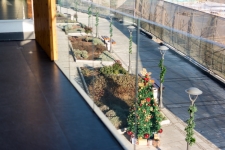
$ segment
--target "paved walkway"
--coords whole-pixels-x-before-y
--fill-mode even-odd
[[[170,120],[171,124],[162,126],[164,131],[161,137],[161,146],[157,149],[168,150],[182,150],[186,149],[185,134],[184,129],[186,125],[185,125],[184,121],[188,119],[189,115],[187,111],[190,104],[188,96],[184,91],[190,87],[196,87],[203,91],[203,94],[197,99],[196,104],[198,111],[196,114],[196,131],[195,135],[197,140],[195,145],[191,147],[194,150],[203,149],[208,150],[225,149],[225,126],[224,122],[225,118],[225,99],[224,84],[219,82],[209,75],[193,65],[170,49],[165,56],[165,63],[167,70],[164,85],[166,87],[163,94],[164,96],[164,104],[166,108],[162,110]],[[143,67],[152,72],[152,76],[158,79],[160,71],[158,64],[161,56],[158,50],[159,45],[144,35],[140,34],[140,46],[138,60],[138,70],[141,70]],[[117,44],[113,46],[114,53],[115,57],[123,62],[125,67],[128,65],[128,38],[129,33],[127,29],[127,26],[118,22],[114,21],[113,38]],[[72,80],[77,80],[76,66],[82,66],[82,64],[75,63],[68,53],[68,42],[65,35],[64,37],[58,29],[58,39],[65,39],[64,44],[60,40],[61,48],[59,46],[59,60],[56,62],[67,68],[68,77]],[[104,18],[100,18],[99,29],[99,35],[109,35],[109,21]],[[136,68],[136,47],[134,41],[133,45],[132,64],[133,72]],[[87,24],[87,15],[82,13],[78,13],[78,21]],[[149,149],[149,147],[143,146],[137,146],[134,148],[142,150]],[[95,25],[95,18],[92,18],[92,24]],[[137,34],[133,33],[134,40]],[[74,13],[71,9],[68,13]],[[150,149],[154,149],[151,145]],[[90,65],[95,66],[95,64],[91,64]]]

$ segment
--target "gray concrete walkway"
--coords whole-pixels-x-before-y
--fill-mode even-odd
[[[166,87],[163,94],[164,98],[164,104],[166,108],[162,110],[171,121],[171,124],[162,126],[164,131],[161,136],[161,144],[160,149],[165,150],[186,150],[185,134],[184,129],[186,125],[184,122],[190,117],[187,111],[190,104],[189,97],[184,91],[190,87],[196,87],[203,91],[203,94],[197,99],[196,104],[198,111],[196,114],[196,131],[195,135],[197,139],[196,143],[192,148],[192,150],[204,149],[206,150],[225,149],[225,126],[224,122],[225,116],[225,94],[224,89],[225,85],[223,83],[219,82],[209,75],[193,65],[170,49],[165,56],[165,65],[167,69],[164,85]],[[140,46],[138,60],[136,62],[136,47],[135,42],[133,43],[132,66],[133,72],[138,61],[138,70],[140,70],[144,67],[151,72],[153,77],[159,80],[159,75],[160,71],[158,64],[161,56],[158,50],[159,45],[144,35],[140,34]],[[129,33],[127,29],[127,26],[118,22],[114,21],[113,38],[117,44],[113,46],[115,57],[123,62],[125,67],[127,67],[128,61],[128,37]],[[69,68],[67,70],[68,75],[71,80],[77,80],[76,66],[82,66],[83,64],[75,63],[69,54],[68,47],[68,42],[65,36],[58,32],[58,36],[59,40],[65,39],[64,43],[60,40],[59,47],[59,58],[58,63],[65,68]],[[99,29],[99,35],[109,35],[109,21],[104,18],[100,18]],[[78,17],[79,22],[87,24],[87,15],[79,12]],[[140,146],[136,146],[135,149],[155,149],[152,147]],[[95,18],[92,18],[92,26],[95,22]],[[134,32],[133,36],[135,40],[136,36]],[[68,12],[74,13],[71,9]]]

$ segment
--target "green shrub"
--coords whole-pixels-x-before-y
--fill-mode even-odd
[[[122,122],[118,116],[117,116],[115,111],[111,110],[107,111],[109,112],[105,112],[107,113],[105,114],[112,124],[117,128],[119,128]]]
[[[104,45],[104,44],[101,39],[97,38],[93,38],[93,44],[95,45],[99,44],[100,45]]]
[[[102,105],[101,107],[100,105],[100,110],[103,112],[105,112],[109,110],[109,107],[106,105]]]
[[[106,75],[113,74],[113,68],[110,66],[105,66],[101,68],[100,71],[102,74]]]
[[[65,15],[61,13],[57,13],[57,17],[65,17]]]
[[[92,33],[92,27],[85,26],[84,29],[86,34]]]
[[[111,110],[110,110],[106,112],[106,116],[109,117],[115,117],[116,115],[115,111]]]
[[[79,59],[84,58],[84,59],[88,58],[88,52],[86,50],[82,50],[76,49],[73,51],[77,59],[78,58]]]
[[[121,63],[119,62],[121,61],[117,61],[111,66],[105,66],[100,69],[100,72],[105,75],[116,74],[127,74],[127,71],[123,68]]]
[[[89,37],[87,36],[82,39],[83,40],[87,42],[91,42],[93,38],[94,37]]]
[[[60,20],[57,19],[57,23],[76,23],[76,21],[72,20],[64,19],[63,21],[62,19]]]
[[[73,25],[69,24],[64,26],[64,31],[67,31],[73,29]]]
[[[84,50],[82,50],[81,57],[86,58],[84,59],[88,58],[88,52]]]
[[[82,67],[82,72],[84,76],[88,77],[94,74],[95,71],[89,68],[85,67],[83,69]]]
[[[116,116],[118,116],[122,122],[121,121],[120,126],[126,127],[127,125],[127,120],[126,122],[127,117],[129,114],[129,109],[125,109],[118,105],[112,105],[112,109],[116,112]]]
[[[109,119],[111,122],[115,127],[116,129],[117,127],[117,129],[121,126],[122,122],[119,117],[116,116],[114,117],[109,118]]]
[[[81,23],[79,23],[81,27],[81,28],[85,28],[87,26],[85,24]]]

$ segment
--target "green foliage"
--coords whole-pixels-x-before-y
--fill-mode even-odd
[[[100,12],[96,11],[96,22],[95,26],[97,27],[99,23],[99,13]]]
[[[106,116],[108,117],[112,117],[116,116],[116,115],[115,111],[111,110],[110,109],[107,113],[106,111]]]
[[[102,105],[100,108],[101,111],[103,112],[107,112],[109,109],[110,108],[106,105]]]
[[[111,110],[107,105],[103,105],[99,107],[101,108],[100,109],[106,116],[117,129],[121,127],[122,124],[124,124],[126,123],[121,121],[123,120],[126,120],[127,114],[128,113],[127,110],[121,108],[120,106],[116,105],[112,106]]]
[[[65,15],[61,13],[57,13],[56,17],[65,17]]]
[[[115,117],[109,118],[109,119],[113,125],[117,128],[119,128],[119,126],[120,126],[122,122],[118,116],[113,116]]]
[[[85,76],[89,76],[94,74],[94,70],[93,70],[89,68],[84,67],[83,69],[82,67],[82,74]]]
[[[57,23],[76,23],[76,21],[75,20],[71,20],[65,19],[63,20],[57,20]]]
[[[82,50],[76,49],[73,51],[76,57],[76,58],[81,59],[83,58],[84,59],[88,58],[88,52],[86,50]]]
[[[92,27],[90,27],[86,26],[85,28],[84,26],[85,33],[87,34],[92,33]]]
[[[85,24],[81,23],[79,23],[81,27],[81,28],[85,28],[87,26]]]
[[[144,134],[149,134],[149,136],[152,136],[155,132],[157,133],[161,127],[160,123],[163,119],[163,118],[159,110],[158,106],[154,100],[152,89],[153,86],[149,81],[150,78],[149,75],[146,75],[139,84],[138,97],[137,101],[133,105],[130,109],[130,113],[127,119],[128,123],[128,131],[135,133],[135,134],[139,139],[140,137],[144,138]]]
[[[85,40],[87,42],[91,42],[93,38],[94,37],[90,37],[86,36],[86,37],[82,39]]]
[[[129,113],[129,106],[133,103],[135,95],[135,82],[136,76],[127,74],[123,75],[104,75],[100,74],[100,68],[94,68],[96,69],[85,67],[83,69],[82,67],[82,72],[88,85],[91,97],[94,101],[100,108],[101,110],[108,118],[116,128],[120,128],[127,127],[127,122],[126,120]]]
[[[90,28],[90,20],[92,13],[92,3],[88,8],[88,25]]]
[[[92,10],[90,9],[92,9],[92,5],[91,4],[88,8],[88,17],[90,18],[92,14]]]
[[[105,75],[116,74],[125,74],[128,72],[122,67],[122,63],[121,65],[120,61],[116,61],[112,66],[105,66],[100,69],[100,72]]]
[[[195,105],[191,105],[188,110],[189,114],[190,112],[190,117],[188,121],[187,119],[187,127],[185,128],[186,134],[186,139],[185,137],[186,142],[190,145],[193,145],[195,142],[196,141],[194,137],[193,138],[194,132],[195,123],[194,120],[194,113],[197,112],[197,107]]]
[[[82,28],[76,28],[78,29],[73,29],[65,31],[66,34],[71,33],[80,33],[84,32],[84,29]]]
[[[64,30],[67,31],[73,29],[73,25],[71,24],[66,25],[64,26]]]
[[[73,24],[69,24],[67,25],[63,25],[63,30],[67,33],[73,33],[84,32],[84,29],[78,25]]]
[[[161,69],[160,78],[160,82],[163,83],[164,82],[164,78],[166,71],[166,67],[163,65],[164,59],[161,59],[159,65],[158,65]]]
[[[99,45],[104,45],[104,44],[101,39],[97,38],[93,38],[93,43],[94,45],[101,44]]]
[[[112,22],[110,20],[110,37],[114,36],[113,35],[113,33]]]
[[[112,97],[117,97],[119,98],[120,96],[127,95],[125,101],[127,101],[127,105],[131,105],[134,97],[135,95],[135,81],[136,77],[135,75],[131,75],[127,74],[123,75],[108,74],[105,76],[106,75],[102,76],[108,81],[104,83],[108,85],[106,87],[110,88],[110,94],[111,92],[114,96]],[[93,72],[88,68],[84,69],[83,68],[83,72],[84,76],[88,77],[89,75],[96,76],[98,79],[95,79],[96,80],[91,83],[97,82],[97,80],[99,79],[100,80],[102,78],[97,77],[98,75]],[[99,71],[99,74],[101,74],[101,68],[97,71]],[[88,90],[91,91],[91,89]],[[93,94],[95,94],[94,91]],[[97,99],[94,100],[97,101]]]
[[[129,42],[129,54],[132,54],[132,35],[130,35]]]
[[[98,32],[99,18],[99,13],[97,7],[96,9],[96,25],[95,23],[96,29],[96,37],[98,37]]]
[[[115,111],[114,110],[110,110],[105,113],[105,114],[107,117],[116,128],[120,128],[118,127],[120,126],[122,122],[118,116],[117,116]]]

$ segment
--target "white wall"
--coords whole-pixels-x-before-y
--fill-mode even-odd
[[[33,19],[27,19],[23,20],[0,20],[0,33],[4,33],[17,32],[34,32],[34,23]]]

